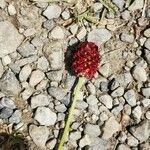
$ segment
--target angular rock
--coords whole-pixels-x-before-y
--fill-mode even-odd
[[[120,144],[117,148],[117,150],[132,150],[129,148],[130,147],[124,144]]]
[[[98,101],[98,99],[93,95],[89,95],[91,96],[88,96],[86,100],[89,105],[97,105]]]
[[[11,123],[15,123],[18,124],[21,120],[21,116],[22,114],[20,110],[16,110],[9,119],[10,124]]]
[[[119,97],[123,95],[124,93],[124,88],[122,87],[118,87],[118,88],[114,90],[111,94],[112,97]]]
[[[13,109],[4,107],[0,112],[0,119],[7,119],[12,115],[13,111]]]
[[[15,109],[16,107],[16,106],[13,100],[7,97],[3,97],[0,102],[0,106],[1,104],[4,108],[5,107],[12,109]]]
[[[57,26],[53,29],[52,30],[50,33],[50,37],[52,37],[54,39],[63,39],[65,36],[64,31],[61,27]]]
[[[129,8],[130,11],[134,11],[138,9],[142,9],[144,4],[144,1],[142,0],[134,0],[134,1],[130,7]]]
[[[44,57],[40,57],[38,60],[37,64],[37,68],[44,71],[48,71],[47,70],[49,66],[49,63],[47,59]]]
[[[132,43],[133,43],[134,39],[134,35],[133,34],[129,34],[123,33],[121,35],[121,39],[123,42]]]
[[[149,38],[145,41],[144,45],[146,48],[150,50],[150,38]]]
[[[146,88],[142,88],[142,92],[143,96],[147,97],[145,98],[150,98],[150,87]]]
[[[51,81],[55,81],[60,82],[62,80],[63,70],[59,70],[57,71],[51,71],[46,73],[46,74],[49,80],[50,79]]]
[[[22,35],[18,33],[18,31],[14,26],[13,24],[7,21],[0,21],[0,40],[1,38],[0,43],[0,58],[4,57],[6,55],[16,51],[17,47],[20,45],[22,40],[23,40],[23,36]]]

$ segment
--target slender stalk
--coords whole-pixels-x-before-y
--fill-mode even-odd
[[[79,77],[78,82],[73,92],[72,103],[70,107],[68,112],[68,116],[65,126],[62,137],[61,138],[60,142],[58,146],[58,150],[63,150],[63,145],[67,137],[69,131],[70,125],[72,118],[74,109],[76,104],[77,98],[78,95],[81,88],[84,83],[85,79],[84,77]]]

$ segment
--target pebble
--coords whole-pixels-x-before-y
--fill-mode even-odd
[[[46,145],[48,149],[49,148],[51,150],[53,150],[57,142],[57,140],[55,139],[51,139],[53,140],[48,141]]]
[[[0,61],[0,78],[1,78],[4,72],[4,68],[1,60]]]
[[[55,23],[54,20],[50,19],[52,20],[47,20],[44,22],[43,23],[43,27],[49,30],[51,30],[55,27]],[[33,43],[33,45],[34,45],[34,44]]]
[[[58,100],[62,100],[66,95],[67,93],[67,91],[59,87],[52,87],[48,88],[48,93],[53,97]]]
[[[150,28],[146,29],[144,32],[144,36],[148,38],[150,38]]]
[[[55,108],[57,112],[61,112],[62,113],[66,111],[67,109],[65,105],[63,104],[59,104],[61,105],[57,105]]]
[[[130,147],[124,144],[119,144],[119,147],[118,145],[117,150],[132,150],[129,148]]]
[[[101,118],[99,119],[103,122],[107,120],[108,120],[108,115],[104,112],[102,112],[99,117]]]
[[[84,133],[90,136],[91,137],[98,137],[101,133],[100,129],[98,125],[90,124],[89,123],[85,125]]]
[[[131,113],[131,106],[127,104],[125,105],[124,106],[124,112],[126,115],[130,115]]]
[[[40,95],[36,95],[32,97],[31,98],[30,104],[31,102],[31,108],[33,109],[40,106],[48,106],[50,102],[50,100],[48,96],[44,94],[38,94]]]
[[[91,7],[92,10],[96,13],[100,11],[103,7],[103,5],[101,3],[97,2],[95,3],[93,3]]]
[[[123,95],[124,93],[124,88],[122,87],[118,87],[118,88],[114,90],[111,94],[112,97],[119,97]]]
[[[145,115],[148,120],[150,120],[150,111],[147,111]]]
[[[57,70],[59,71],[55,70],[57,71],[51,71],[46,73],[47,76],[49,80],[54,81],[60,82],[62,80],[63,70]]]
[[[1,40],[0,45],[0,49],[3,51],[0,51],[0,58],[4,57],[4,56],[9,54],[15,52],[17,48],[21,43],[23,39],[23,36],[22,35],[18,33],[18,31],[14,26],[13,24],[7,21],[0,21],[0,38]]]
[[[142,114],[142,110],[140,106],[136,106],[132,111],[132,114],[134,118],[138,121],[141,119]]]
[[[7,55],[2,58],[2,62],[4,66],[8,65],[12,62],[10,57],[11,56]]]
[[[131,135],[129,135],[129,137],[127,139],[127,144],[132,147],[135,147],[139,144],[137,139]]]
[[[10,15],[15,15],[16,14],[16,10],[13,4],[9,4],[8,7],[8,11]]]
[[[25,89],[21,94],[23,100],[25,100],[29,99],[32,94],[33,94],[34,90],[33,88],[29,87]]]
[[[144,0],[135,0],[129,8],[127,8],[131,11],[134,11],[138,9],[142,9],[144,4]]]
[[[130,91],[129,89],[126,93],[125,91],[124,97],[128,104],[132,107],[136,105],[136,97],[135,92],[132,88]]]
[[[105,95],[101,95],[99,98],[99,101],[105,105],[108,109],[111,109],[112,108],[112,104],[113,100],[111,96],[106,94]]]
[[[86,98],[86,102],[90,105],[97,105],[98,101],[98,99],[93,95],[91,95]]]
[[[77,35],[78,40],[80,41],[84,39],[87,33],[87,31],[84,27],[80,29]]]
[[[34,87],[35,86],[39,83],[44,79],[45,75],[42,71],[38,70],[34,70],[31,74],[30,81],[29,79],[29,84]]]
[[[69,139],[71,141],[76,141],[80,139],[81,137],[81,132],[77,131],[73,131],[75,132],[70,132]]]
[[[145,141],[149,138],[150,135],[149,130],[149,122],[147,121],[143,121],[141,122],[140,123],[140,124],[130,127],[130,131],[133,136],[137,138],[140,142],[141,143]]]
[[[86,145],[90,145],[91,143],[91,141],[88,134],[86,134],[80,139],[79,144],[79,146],[82,148],[86,146]]]
[[[57,40],[62,39],[64,39],[65,36],[64,31],[60,26],[56,26],[55,29],[54,27],[50,33],[49,37],[52,37],[54,39],[59,39]]]
[[[93,42],[99,46],[104,43],[108,41],[111,37],[112,36],[110,31],[104,28],[100,28],[98,29],[94,29],[90,32],[88,34],[88,40],[89,42]]]
[[[121,39],[123,42],[132,43],[134,42],[134,35],[132,34],[122,33],[120,39],[121,37]]]
[[[58,113],[57,121],[61,121],[65,120],[66,115],[63,113]]]
[[[49,67],[49,63],[47,59],[44,57],[40,57],[37,62],[37,68],[43,71],[47,71],[48,67]]]
[[[16,110],[9,119],[9,122],[13,124],[13,123],[18,124],[21,120],[22,112],[20,110]]]
[[[103,128],[103,133],[102,138],[104,139],[108,139],[112,137],[114,133],[118,132],[120,129],[120,124],[116,121],[114,117],[110,117],[105,123],[104,127]]]
[[[5,107],[1,109],[0,114],[0,119],[7,119],[12,115],[13,111],[13,109]]]
[[[91,83],[86,84],[88,85],[86,86],[89,93],[89,94],[94,95],[96,94],[96,89],[93,83],[89,82]]]
[[[149,66],[150,66],[150,50],[145,49],[144,51],[145,53],[145,58]]]
[[[35,119],[41,124],[39,125],[51,126],[49,125],[54,125],[56,122],[57,117],[56,113],[55,113],[48,108],[46,107],[38,107],[35,113],[35,115],[34,119]]]
[[[111,112],[112,113],[116,116],[118,116],[121,111],[123,110],[124,106],[121,104],[119,104],[119,105],[113,108]]]
[[[7,97],[3,97],[0,102],[0,106],[1,104],[4,108],[5,107],[12,109],[15,109],[16,107],[16,106],[13,100]]]
[[[142,88],[142,89],[141,92],[142,90],[142,95],[147,98],[150,98],[150,87],[146,88]]]
[[[146,99],[146,98],[142,100],[142,105],[145,107],[149,107],[150,105],[150,99]]]
[[[70,13],[68,9],[64,10],[61,14],[62,18],[65,20],[69,19],[70,17]]]
[[[44,126],[42,126],[30,125],[29,128],[29,133],[35,144],[42,149],[45,149],[45,145],[47,140],[48,140],[48,137],[50,133],[48,128]]]
[[[123,14],[121,14],[123,19],[127,21],[130,19],[130,12],[127,10],[126,10],[121,13]]]
[[[110,68],[110,64],[108,63],[103,64],[99,69],[99,72],[102,76],[107,77],[109,76]]]
[[[76,103],[76,108],[83,110],[85,110],[88,106],[88,104],[84,101],[78,100]]]
[[[145,82],[147,80],[147,76],[146,72],[144,68],[139,66],[135,66],[133,69],[133,74],[132,74],[135,80],[139,81],[140,82]],[[140,72],[140,73],[139,74],[139,72]]]
[[[144,45],[146,48],[150,50],[150,38],[149,38],[145,41]]]
[[[70,26],[70,31],[74,36],[77,32],[79,27],[78,24],[74,24]]]
[[[0,3],[0,8],[4,9],[6,7],[6,3],[5,0],[1,0]]]
[[[21,70],[19,74],[19,79],[21,82],[26,81],[29,77],[29,76],[31,73],[32,69],[30,65],[28,64],[24,66]]]
[[[7,71],[6,71],[2,78],[0,80],[0,90],[5,94],[8,96],[12,96],[17,95],[20,93],[21,89],[21,87],[18,80],[17,79],[14,73],[9,70]]]
[[[43,15],[49,19],[49,20],[54,18],[58,18],[60,16],[61,12],[61,7],[57,6],[59,5],[51,4],[53,5],[48,6],[44,12],[43,11]]]
[[[123,10],[123,7],[125,3],[124,0],[112,0],[113,3],[121,10]]]

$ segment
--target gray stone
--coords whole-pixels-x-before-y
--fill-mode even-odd
[[[80,41],[84,39],[87,33],[87,29],[86,31],[85,27],[82,27],[78,32],[77,37],[79,41],[80,39]]]
[[[119,114],[123,109],[124,108],[122,104],[119,104],[119,106],[114,107],[111,112],[116,116],[120,115]]]
[[[88,106],[88,105],[85,101],[79,100],[76,102],[76,107],[75,105],[76,108],[85,110]]]
[[[125,3],[124,0],[113,0],[112,2],[121,10],[122,10]]]
[[[54,108],[58,111],[56,112],[62,112],[62,113],[66,111],[67,109],[65,105],[63,104],[59,104],[61,105],[58,105]]]
[[[100,102],[104,104],[108,109],[111,109],[112,107],[112,102],[113,100],[111,96],[106,94],[105,95],[101,95],[99,98]]]
[[[88,110],[88,112],[92,114],[99,115],[100,113],[99,109],[97,104],[95,105],[89,105]]]
[[[98,101],[98,99],[93,95],[91,95],[87,97],[86,100],[89,105],[97,105]]]
[[[39,83],[44,79],[45,75],[42,71],[38,70],[36,70],[32,72],[31,75],[29,82],[30,85],[34,87],[35,86]]]
[[[130,147],[124,144],[119,144],[119,147],[118,145],[117,150],[132,150],[129,148]]]
[[[62,100],[65,96],[67,93],[67,91],[59,87],[52,87],[48,88],[48,91],[50,95],[59,100]]]
[[[146,72],[144,68],[139,66],[135,66],[133,69],[133,73],[132,74],[135,80],[139,81],[140,82],[145,82],[147,80],[147,76]]]
[[[38,60],[37,64],[37,68],[44,71],[48,71],[47,70],[49,66],[49,63],[47,59],[44,57],[40,57]]]
[[[118,132],[120,129],[120,124],[116,121],[114,117],[110,117],[105,123],[104,127],[103,128],[103,133],[102,138],[104,139],[108,139],[112,137],[114,133]]]
[[[89,42],[93,42],[99,46],[104,43],[108,41],[111,37],[111,35],[110,31],[104,28],[100,28],[98,29],[94,29],[90,32],[89,32],[88,36],[88,40]]]
[[[128,90],[124,95],[124,97],[128,104],[133,107],[134,106],[136,105],[136,97],[135,92],[132,88],[131,90]]]
[[[0,112],[0,119],[7,119],[12,115],[13,111],[11,108],[8,108],[7,107],[3,108]]]
[[[78,24],[74,24],[70,26],[70,32],[74,35],[77,33],[79,25],[78,27]]]
[[[24,57],[28,57],[36,54],[37,52],[34,46],[28,42],[25,43],[19,47],[18,48],[17,50],[19,54],[20,54]]]
[[[93,4],[92,3],[91,9],[96,13],[100,11],[103,7],[103,5],[101,3],[97,2]]]
[[[44,94],[38,94],[40,95],[36,95],[32,97],[31,98],[31,108],[33,109],[40,106],[48,106],[50,102],[50,100],[48,96]]]
[[[150,107],[150,99],[146,99],[146,98],[142,100],[142,105],[145,107]]]
[[[55,139],[51,139],[53,140],[48,141],[46,145],[48,149],[49,148],[51,150],[53,150],[57,142],[57,140]]]
[[[18,94],[20,93],[21,89],[21,87],[18,80],[17,79],[14,73],[9,70],[5,72],[2,77],[0,81],[0,90],[5,94],[9,96],[19,95]]]
[[[1,58],[8,54],[9,54],[16,51],[17,47],[20,45],[22,40],[23,40],[23,36],[22,35],[18,33],[17,29],[15,28],[13,24],[7,21],[1,21],[0,24],[0,40],[1,38],[0,43],[0,47],[1,51],[0,52],[0,56]]]
[[[21,120],[21,116],[22,114],[20,110],[16,110],[9,119],[9,122],[13,124],[14,123],[18,124]]]
[[[49,108],[45,107],[38,107],[35,113],[35,115],[34,119],[35,119],[41,124],[39,125],[51,126],[49,125],[54,125],[56,122],[57,117],[56,113],[50,110]]]
[[[122,12],[122,18],[127,21],[130,19],[130,12],[127,10],[126,10]]]
[[[66,115],[63,113],[58,113],[57,121],[61,121],[65,120]]]
[[[87,123],[89,124],[86,124],[85,128],[84,133],[90,136],[91,137],[98,137],[101,133],[100,129],[98,125],[91,124]]]
[[[110,68],[110,64],[108,63],[106,63],[102,65],[101,66],[99,69],[100,74],[105,77],[108,77],[109,76]]]
[[[146,49],[144,50],[145,54],[145,58],[149,66],[150,66],[150,50]]]
[[[144,32],[144,36],[149,37],[150,37],[150,28],[146,29]]]
[[[147,111],[145,115],[148,120],[150,120],[150,111]]]
[[[134,35],[132,34],[122,33],[121,35],[121,39],[123,42],[132,43],[134,42]]]
[[[54,18],[58,18],[60,16],[61,12],[61,7],[57,6],[59,5],[52,4],[51,5],[47,7],[45,11],[43,13],[44,17],[45,15],[49,20]]]
[[[124,88],[122,87],[118,87],[118,88],[114,90],[111,94],[112,97],[119,97],[123,95],[124,93]]]
[[[49,30],[52,30],[54,28],[55,24],[54,20],[50,19],[52,20],[47,20],[43,23],[43,27]]]
[[[49,37],[52,37],[54,39],[64,39],[65,36],[64,31],[60,26],[56,26],[55,29],[54,27],[50,33]]]
[[[21,94],[23,100],[28,100],[26,99],[30,98],[31,94],[32,95],[34,91],[34,89],[30,87],[27,87]]]
[[[108,118],[107,114],[104,112],[102,112],[99,117],[101,118],[99,119],[103,122],[107,120]]]
[[[143,96],[147,97],[145,98],[150,98],[150,87],[146,88],[142,88],[142,92]]]
[[[75,82],[76,78],[75,76],[72,76],[68,74],[65,81],[65,87],[69,90],[72,88]]]
[[[130,11],[134,11],[138,9],[142,9],[144,4],[144,1],[142,0],[135,0],[129,8]]]
[[[137,139],[131,135],[127,138],[127,144],[132,147],[135,147],[139,144]]]
[[[1,0],[0,3],[0,8],[4,9],[6,7],[6,3],[5,0]]]
[[[85,135],[81,138],[79,142],[79,146],[82,148],[86,146],[86,145],[90,145],[91,141],[89,137],[89,135],[85,134],[87,135]]]
[[[109,90],[108,87],[108,82],[102,81],[100,84],[100,90],[103,92],[107,92]]]
[[[119,88],[119,83],[118,82],[115,78],[111,81],[110,88],[112,91],[116,89],[118,86]]]
[[[91,82],[87,84],[87,89],[89,93],[89,94],[94,95],[96,94],[96,90],[94,84],[92,84]]]
[[[47,139],[48,141],[48,137],[50,133],[48,128],[44,126],[40,126],[30,125],[29,128],[29,133],[35,144],[39,147],[43,149],[45,149],[45,146]]]
[[[4,68],[2,64],[2,61],[0,59],[0,78],[1,78],[4,72]]]
[[[130,126],[130,131],[133,136],[137,138],[140,142],[141,143],[145,141],[149,138],[150,134],[150,129],[149,131],[150,125],[150,123],[147,121],[142,121],[141,123],[135,126],[131,127]]]
[[[3,97],[0,102],[0,105],[3,105],[1,106],[6,107],[11,109],[15,109],[16,108],[15,104],[13,100],[7,97]]]
[[[133,109],[132,114],[133,116],[138,122],[141,118],[142,114],[142,110],[140,106],[137,106]]]
[[[77,131],[73,132],[70,132],[69,139],[71,141],[76,141],[80,139],[81,137],[81,132]]]
[[[30,65],[28,64],[24,66],[21,70],[19,74],[19,79],[21,82],[26,81],[29,77],[29,76],[31,73],[32,69]]]
[[[62,80],[63,70],[59,70],[57,71],[51,71],[46,73],[46,74],[49,80],[50,79],[51,81],[55,81],[60,82]]]
[[[70,18],[70,13],[68,9],[67,9],[63,11],[61,15],[64,20],[66,20]]]
[[[145,47],[150,50],[150,38],[148,38],[144,44]]]

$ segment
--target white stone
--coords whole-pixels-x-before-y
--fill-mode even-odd
[[[61,27],[57,26],[51,31],[50,36],[55,39],[63,39],[65,36],[64,31]]]
[[[9,4],[8,9],[9,14],[11,15],[15,15],[16,14],[16,10],[13,4]]]
[[[138,106],[134,108],[132,112],[133,117],[138,121],[141,119],[142,114],[142,110],[140,106]]]
[[[91,143],[91,139],[90,141],[89,135],[86,134],[81,140],[80,138],[79,145],[81,148],[87,146],[85,145],[90,145]]]
[[[144,4],[144,1],[142,0],[134,0],[134,1],[130,7],[129,8],[130,11],[134,11],[138,9],[142,9]]]
[[[150,37],[150,28],[146,29],[144,32],[144,36],[149,37]]]
[[[4,66],[10,64],[11,63],[11,59],[9,55],[7,55],[2,58],[2,62]]]

